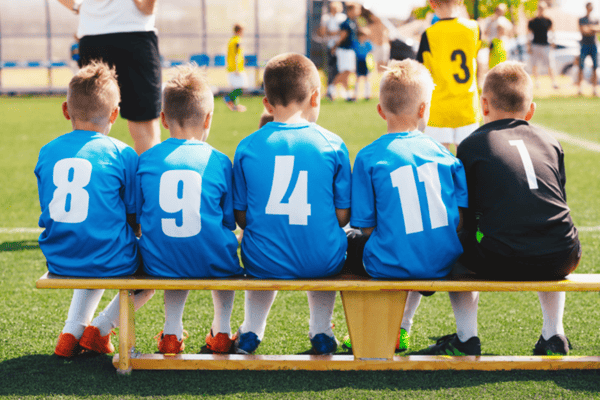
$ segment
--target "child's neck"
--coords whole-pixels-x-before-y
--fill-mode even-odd
[[[282,105],[275,106],[273,112],[274,122],[286,123],[290,124],[297,123],[307,122],[309,118],[305,108],[300,105],[296,103],[292,103],[287,106],[280,106]]]
[[[388,133],[392,133],[409,132],[413,131],[418,130],[419,124],[419,120],[408,116],[402,115],[395,115],[393,116],[388,116],[387,121],[387,129]]]
[[[460,16],[460,6],[456,4],[449,4],[445,5],[441,5],[439,6],[434,10],[440,19],[445,19],[456,18]]]
[[[190,126],[182,127],[175,124],[171,124],[169,128],[170,137],[172,138],[184,140],[196,140],[200,141],[205,142],[208,136],[208,131],[203,129],[199,126],[195,126],[189,127]]]
[[[112,124],[104,125],[100,125],[87,121],[85,122],[72,119],[72,126],[73,130],[78,130],[98,132],[108,136]]]

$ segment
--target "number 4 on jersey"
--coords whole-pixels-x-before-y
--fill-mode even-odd
[[[308,181],[307,177],[308,171],[305,170],[299,171],[298,179],[292,193],[289,198],[287,203],[281,203],[290,185],[293,172],[294,162],[295,156],[276,156],[273,180],[270,194],[266,208],[266,214],[275,215],[288,215],[290,225],[308,225],[308,216],[311,215],[311,206],[308,202],[308,195],[307,191]]]

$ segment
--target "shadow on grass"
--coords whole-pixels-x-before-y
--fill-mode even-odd
[[[491,383],[515,382],[540,382],[553,381],[556,385],[568,390],[597,392],[600,371],[502,371],[491,372],[471,371],[376,371],[363,372],[309,371],[134,371],[130,377],[118,376],[108,356],[67,361],[52,355],[29,355],[0,363],[0,396],[47,396],[52,395],[137,397],[231,395],[239,394],[254,395],[287,395],[294,397],[304,392],[325,391],[425,391],[468,388]]]
[[[18,251],[25,250],[39,250],[39,245],[37,241],[33,240],[24,240],[26,241],[8,242],[4,242],[0,243],[0,252]]]

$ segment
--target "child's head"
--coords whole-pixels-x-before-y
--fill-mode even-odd
[[[370,33],[370,30],[367,28],[359,28],[357,35],[357,38],[359,42],[363,43],[367,40]]]
[[[482,94],[482,108],[485,122],[491,122],[495,120],[506,118],[516,118],[528,120],[532,117],[536,105],[532,103],[533,97],[533,83],[524,66],[522,63],[507,61],[497,65],[487,73],[484,82]]]
[[[380,106],[386,116],[405,116],[411,118],[416,118],[419,122],[419,128],[423,129],[429,118],[429,108],[431,101],[434,84],[430,73],[427,68],[417,61],[408,59],[401,61],[391,61],[381,80],[380,87]]]
[[[361,4],[353,2],[348,2],[350,3],[346,3],[346,13],[349,19],[356,19],[357,17],[361,15],[362,9],[362,8]]]
[[[342,12],[343,10],[343,6],[341,2],[337,1],[332,1],[334,2],[330,2],[329,5],[330,14],[334,15]]]
[[[233,27],[234,34],[238,36],[242,36],[243,34],[244,29],[244,25],[240,23],[236,23]]]
[[[264,73],[264,83],[266,104],[267,110],[274,114],[277,113],[268,107],[274,107],[276,110],[278,106],[287,107],[293,104],[306,107],[310,115],[309,121],[314,122],[318,116],[320,104],[320,88],[321,84],[319,75],[316,67],[312,61],[303,55],[295,53],[285,53],[274,57],[267,63]]]
[[[505,15],[507,11],[507,7],[506,4],[502,3],[500,3],[495,9],[495,15],[498,17],[503,16]]]
[[[179,67],[176,75],[166,83],[163,92],[163,118],[168,126],[172,127],[176,126],[180,128],[198,128],[206,130],[210,129],[210,123],[214,109],[214,97],[204,71],[199,67],[190,65],[190,66]]]
[[[118,113],[118,107],[120,100],[120,94],[115,69],[110,67],[104,63],[95,61],[81,69],[77,73],[71,80],[68,87],[67,100],[63,105],[63,112],[65,112],[65,116],[73,121],[74,127],[78,124],[91,124],[101,128],[105,128],[114,122]]]
[[[441,7],[452,6],[463,4],[463,0],[429,0],[429,2],[431,6],[434,10]]]

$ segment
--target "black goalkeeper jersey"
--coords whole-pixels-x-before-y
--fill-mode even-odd
[[[569,249],[577,235],[566,201],[565,182],[564,153],[558,141],[538,127],[533,127],[523,120],[505,119],[483,125],[460,144],[457,150],[457,156],[463,163],[466,173],[469,196],[469,208],[465,214],[465,228],[477,237],[477,241],[486,249],[507,257],[525,257],[551,254]]]

